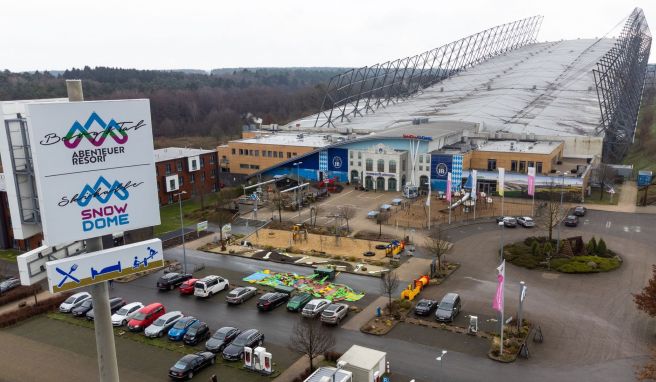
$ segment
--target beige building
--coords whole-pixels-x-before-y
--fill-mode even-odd
[[[476,169],[493,171],[500,167],[505,169],[510,172],[527,173],[529,167],[536,167],[536,174],[549,174],[555,167],[558,161],[562,160],[564,142],[548,141],[538,141],[534,142],[507,140],[501,140],[499,141],[488,141],[469,153],[469,158],[463,159],[463,168],[468,169]]]
[[[331,135],[321,134],[293,133],[278,133],[259,131],[247,131],[242,134],[242,139],[229,141],[226,145],[217,146],[219,158],[223,169],[231,173],[248,175],[309,152],[333,143]]]

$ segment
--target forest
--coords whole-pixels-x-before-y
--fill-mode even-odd
[[[83,79],[85,100],[107,99],[147,98],[151,100],[151,109],[154,136],[172,138],[195,136],[211,137],[220,142],[239,136],[245,117],[249,113],[263,119],[264,124],[274,123],[283,124],[295,119],[317,112],[321,105],[324,86],[332,76],[346,70],[342,68],[262,68],[216,69],[208,73],[192,70],[168,71],[125,69],[103,67],[85,68],[58,72],[36,72],[26,73],[0,72],[0,100],[51,98],[66,96],[65,79]]]

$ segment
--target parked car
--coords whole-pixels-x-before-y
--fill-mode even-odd
[[[286,306],[287,310],[294,312],[298,312],[298,311],[302,310],[305,305],[312,300],[312,295],[308,293],[300,293],[291,297]]]
[[[415,315],[426,316],[430,314],[432,310],[436,308],[438,304],[438,302],[434,300],[426,299],[421,299],[416,305],[414,310],[415,314]]]
[[[195,278],[190,278],[182,283],[179,288],[179,291],[181,295],[189,295],[194,294],[194,289],[195,283],[199,280]]]
[[[93,303],[91,297],[90,299],[84,300],[82,303],[71,310],[72,315],[76,317],[81,317],[85,316],[87,312],[91,310],[93,307]]]
[[[87,300],[91,299],[91,295],[87,292],[80,292],[75,294],[74,294],[67,298],[64,302],[59,305],[59,311],[63,313],[70,313],[72,309],[78,306],[83,302]]]
[[[535,226],[535,222],[534,221],[531,217],[518,217],[516,218],[517,224],[518,224],[526,228],[530,228]]]
[[[515,218],[511,217],[504,217],[502,220],[505,227],[511,228],[515,228],[517,225],[517,221]]]
[[[179,319],[180,320],[183,316],[182,312],[178,311],[171,311],[161,316],[145,329],[144,332],[145,336],[150,338],[161,337],[171,329]]]
[[[178,341],[182,340],[188,329],[193,324],[199,320],[192,316],[185,316],[176,322],[176,323],[168,332],[169,340],[174,341]]]
[[[228,280],[222,277],[214,275],[210,275],[205,277],[194,284],[194,295],[197,297],[209,297],[215,294],[228,288],[229,284]]]
[[[229,345],[242,331],[233,327],[223,327],[218,329],[206,343],[205,346],[206,350],[211,351],[215,353],[222,352],[228,344]]]
[[[453,321],[461,309],[461,300],[458,294],[454,293],[447,293],[442,299],[439,304],[435,313],[435,317],[437,321],[445,322],[449,322]]]
[[[257,288],[248,286],[250,287],[238,287],[229,292],[226,296],[226,302],[230,304],[240,304],[254,296],[257,292]]]
[[[138,310],[144,307],[143,303],[139,302],[133,302],[128,304],[127,304],[120,309],[115,313],[111,317],[113,326],[123,326],[127,324],[127,323],[132,317],[136,312]]]
[[[157,284],[158,289],[163,290],[172,290],[177,287],[181,285],[183,282],[192,278],[192,274],[183,274],[174,272],[170,272],[165,274],[158,279]]]
[[[122,308],[122,307],[126,305],[126,302],[120,297],[116,297],[114,298],[110,298],[109,302],[110,306],[110,314],[113,314],[112,315]],[[89,320],[94,320],[95,316],[94,309],[92,308],[91,310],[86,313],[86,318]]]
[[[374,210],[367,212],[367,218],[369,219],[373,219],[377,218],[380,213],[379,211]]]
[[[131,331],[140,331],[151,325],[154,321],[166,313],[163,304],[159,303],[152,303],[138,310],[134,315],[131,320],[128,321],[128,329]]]
[[[187,379],[193,379],[194,374],[206,367],[215,363],[216,357],[214,353],[208,352],[199,352],[192,354],[187,354],[177,361],[169,370],[169,376],[174,379],[178,379],[182,380]]]
[[[262,345],[264,341],[264,335],[256,329],[248,329],[239,334],[232,343],[231,343],[223,350],[222,355],[225,360],[239,360],[243,358],[244,352],[244,347],[249,347],[253,348]]]
[[[576,206],[573,211],[573,215],[580,217],[586,216],[585,215],[587,211],[586,207],[582,206]]]
[[[269,311],[287,302],[289,298],[289,294],[285,293],[277,292],[265,293],[258,301],[257,304],[257,308],[261,311]]]
[[[314,318],[324,310],[330,303],[330,301],[325,299],[313,299],[305,305],[302,311],[302,316],[305,317]]]
[[[21,279],[13,277],[0,282],[0,294],[4,293],[15,288],[16,288],[21,285],[20,280]]]
[[[205,322],[197,321],[190,326],[184,335],[183,342],[188,345],[193,346],[209,338],[211,334],[211,332],[208,326]]]
[[[575,227],[578,225],[579,221],[577,216],[573,215],[568,215],[564,220],[564,225],[567,226],[571,227]]]
[[[322,311],[320,319],[322,323],[338,325],[341,320],[345,318],[348,313],[349,305],[342,303],[332,303]]]

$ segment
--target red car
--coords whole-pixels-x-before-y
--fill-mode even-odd
[[[184,282],[180,285],[179,290],[181,295],[186,295],[193,294],[194,292],[194,286],[197,280],[199,279],[193,278]]]
[[[128,329],[135,332],[142,331],[147,327],[153,323],[156,319],[165,314],[165,310],[164,306],[160,303],[151,303],[137,311],[132,318],[128,323]]]

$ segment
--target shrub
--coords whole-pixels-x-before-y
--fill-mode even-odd
[[[605,257],[607,254],[607,249],[605,241],[602,239],[600,239],[596,247],[596,252],[595,252],[598,256]]]
[[[537,256],[538,255],[539,247],[540,247],[538,242],[537,241],[533,241],[531,245],[531,252],[533,256]]]
[[[71,295],[68,293],[63,293],[38,302],[34,305],[23,308],[0,315],[0,328],[10,326],[39,314],[41,314],[58,308],[60,304]]]
[[[515,265],[524,267],[529,269],[533,269],[537,267],[539,262],[537,258],[532,256],[528,254],[524,254],[516,257],[511,261]]]
[[[38,285],[26,286],[20,286],[5,293],[0,295],[0,306],[28,297],[32,296],[42,290],[41,285],[37,284]]]
[[[550,242],[546,242],[543,247],[543,251],[545,256],[547,256],[553,254],[554,250],[552,245]]]
[[[586,248],[587,252],[589,255],[593,255],[596,253],[597,249],[597,243],[595,238],[593,236],[590,241],[587,244]]]

